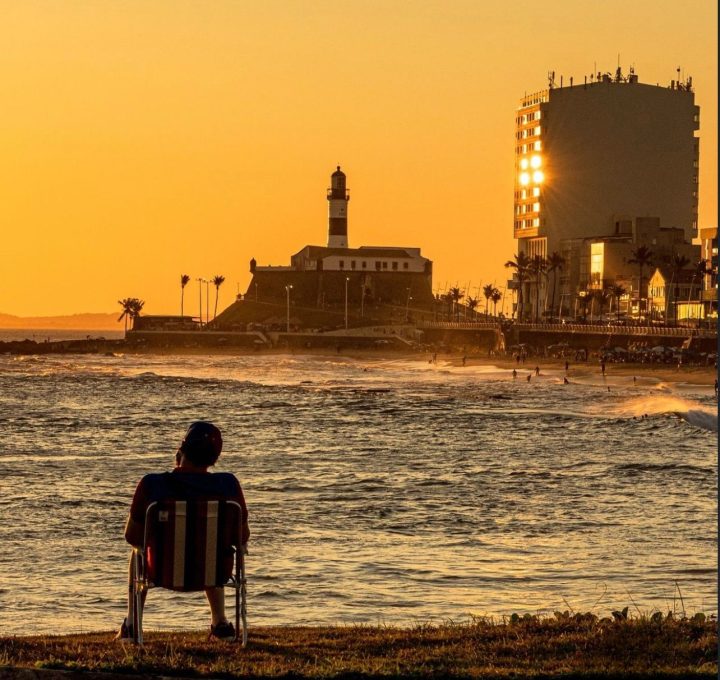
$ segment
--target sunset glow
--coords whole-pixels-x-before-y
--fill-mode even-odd
[[[146,313],[180,313],[179,275],[189,273],[188,300],[197,300],[197,279],[225,275],[219,307],[227,306],[249,284],[248,260],[281,265],[306,244],[323,244],[327,233],[327,178],[337,163],[346,170],[352,199],[348,230],[349,245],[419,246],[434,263],[434,287],[505,285],[504,262],[513,254],[514,116],[521,96],[546,88],[548,70],[581,83],[584,74],[632,63],[643,81],[668,85],[679,67],[693,78],[700,112],[699,225],[715,225],[717,209],[716,3],[612,2],[592,13],[586,4],[557,0],[550,8],[523,0],[509,9],[498,0],[408,3],[346,3],[296,0],[188,2],[135,0],[62,3],[28,0],[4,3],[0,12],[0,76],[4,87],[3,124],[0,128],[0,205],[3,239],[3,266],[0,270],[0,312],[22,315],[115,311],[118,299],[134,295],[146,301]],[[541,159],[530,157],[536,184]]]

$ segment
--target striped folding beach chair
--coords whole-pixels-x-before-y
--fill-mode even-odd
[[[200,591],[210,587],[229,587],[235,590],[235,623],[236,637],[245,647],[247,640],[246,585],[244,557],[246,552],[241,540],[242,509],[238,502],[226,500],[196,501],[167,500],[153,503],[147,508],[143,546],[134,548],[130,576],[131,598],[133,614],[132,625],[134,641],[139,644],[143,643],[142,624],[144,594],[149,588],[158,587],[178,591]]]

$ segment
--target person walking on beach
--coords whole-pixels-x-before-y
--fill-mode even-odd
[[[566,359],[565,361],[565,372],[567,373],[569,369],[569,363]]]
[[[156,473],[145,475],[136,487],[125,530],[125,540],[133,546],[143,546],[146,510],[151,503],[164,500],[234,500],[242,507],[243,521],[241,541],[245,546],[251,534],[247,522],[247,508],[241,487],[236,477],[229,473],[210,473],[208,469],[216,463],[222,450],[222,437],[219,429],[211,423],[197,420],[190,425],[176,454],[176,465],[172,472]],[[211,612],[210,636],[222,640],[231,640],[235,638],[234,626],[225,617],[224,589],[220,587],[206,588],[205,592]],[[131,603],[133,595],[132,586],[129,594],[128,613],[115,639],[120,640],[133,638]]]
[[[600,364],[601,372],[603,376],[605,376],[606,368],[605,361],[601,359]]]
[[[465,367],[466,365],[466,361],[467,357],[465,356],[463,356],[462,359],[462,366]]]
[[[536,366],[535,369],[535,375],[538,376],[540,375],[540,370],[539,366]]]
[[[569,378],[565,377],[563,379],[563,384],[567,385],[570,384],[568,379]]]
[[[516,369],[513,369],[512,374],[513,379],[516,379],[517,377],[517,373]],[[716,388],[716,394],[717,392],[717,386]]]
[[[527,377],[527,382],[530,383],[532,375],[533,374],[528,374]]]

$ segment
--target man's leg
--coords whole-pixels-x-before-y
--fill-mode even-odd
[[[212,626],[216,626],[220,623],[227,622],[225,611],[225,595],[223,587],[215,587],[213,588],[206,588],[205,593],[211,610]]]

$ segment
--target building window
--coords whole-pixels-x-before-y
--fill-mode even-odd
[[[364,260],[362,263],[362,269],[366,269],[367,268],[367,264]]]
[[[397,262],[393,262],[392,264],[392,268],[395,272],[398,268],[398,264]]]
[[[383,269],[387,269],[388,267],[388,263],[386,262],[382,262],[382,267]]]
[[[405,262],[403,263],[403,267],[405,270],[409,269],[409,263]]]
[[[538,187],[534,187],[533,190],[533,196],[535,197],[539,197],[540,193],[540,188]]]
[[[339,263],[339,265],[340,269],[344,269],[344,260],[340,260]]]
[[[540,141],[536,141],[534,144],[534,150],[538,151],[542,150],[542,144]]]
[[[351,269],[356,269],[356,261],[354,260],[352,261],[351,262]]]
[[[535,212],[539,212],[540,210],[540,204],[539,202],[535,202],[534,204],[533,202],[533,211]]]
[[[376,270],[380,270],[381,268],[381,262],[376,260],[375,265]]]

